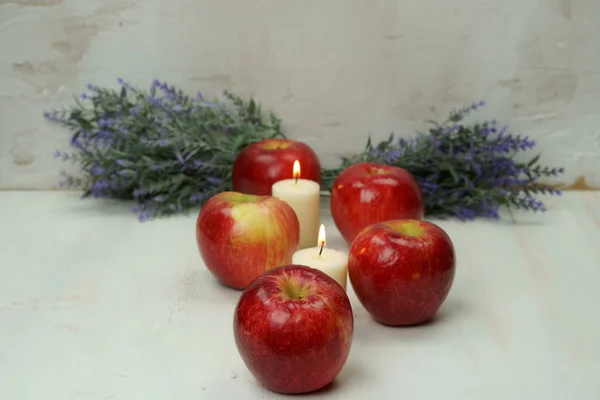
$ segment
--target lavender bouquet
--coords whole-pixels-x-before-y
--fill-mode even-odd
[[[45,117],[49,120],[63,125],[73,133],[71,140],[71,152],[57,150],[55,156],[67,161],[78,163],[82,174],[75,176],[64,173],[60,185],[83,189],[84,197],[132,199],[138,202],[135,211],[141,220],[178,213],[196,206],[216,193],[231,189],[231,170],[237,153],[249,144],[267,138],[282,136],[279,119],[272,113],[266,119],[259,104],[252,100],[246,101],[228,92],[224,92],[224,100],[206,101],[200,92],[193,97],[165,83],[155,80],[148,91],[143,91],[119,79],[120,90],[111,90],[88,84],[89,92],[76,99],[76,105],[71,108],[46,113]]]
[[[542,194],[560,195],[560,191],[551,186],[541,183],[540,179],[557,176],[563,173],[565,169],[540,166],[540,154],[525,162],[518,162],[516,156],[535,147],[535,142],[526,137],[509,133],[507,125],[499,126],[495,120],[480,123],[466,124],[463,119],[484,105],[482,101],[451,112],[448,119],[441,124],[434,121],[428,121],[434,126],[426,133],[419,132],[415,138],[394,140],[394,133],[389,139],[374,146],[369,138],[364,152],[343,160],[340,168],[325,172],[325,179],[330,187],[340,171],[353,163],[366,161],[394,165],[409,170],[419,182],[426,201],[426,215],[454,216],[464,220],[471,220],[479,217],[498,219],[500,207],[533,211],[545,211],[545,205],[534,196]]]
[[[259,104],[253,100],[246,101],[226,91],[222,100],[207,100],[199,93],[191,97],[172,86],[155,80],[147,91],[138,89],[119,79],[120,89],[115,90],[88,85],[89,91],[76,99],[76,104],[70,108],[45,113],[48,120],[61,124],[72,132],[70,152],[57,150],[55,156],[79,165],[81,173],[75,176],[64,173],[61,185],[83,190],[85,197],[128,199],[136,201],[135,210],[141,220],[182,212],[198,206],[214,194],[231,189],[231,170],[238,152],[251,143],[268,138],[285,137],[281,130],[281,122],[272,112],[265,118]],[[536,144],[527,138],[508,134],[506,126],[498,126],[495,121],[466,124],[464,118],[484,104],[478,103],[450,113],[448,120],[440,124],[434,122],[428,133],[419,133],[415,138],[394,140],[394,135],[374,147],[370,139],[362,153],[342,160],[340,168],[322,170],[325,189],[330,189],[339,172],[353,163],[367,161],[396,165],[411,171],[419,181],[425,197],[428,217],[450,215],[467,220],[479,217],[499,218],[499,208],[504,207],[543,212],[544,204],[533,196],[540,194],[560,194],[557,190],[539,182],[545,177],[555,176],[563,172],[562,168],[541,167],[538,155],[527,162],[517,162],[516,156],[533,148]]]

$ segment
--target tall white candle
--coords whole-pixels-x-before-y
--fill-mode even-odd
[[[320,219],[320,185],[312,180],[300,179],[300,165],[298,160],[295,160],[293,168],[293,179],[288,179],[275,182],[272,186],[272,196],[276,197],[288,203],[295,212],[299,221],[300,230],[299,249],[303,249],[312,246],[317,242],[317,238]]]
[[[324,247],[326,243],[325,236],[325,229],[321,224],[318,235],[318,246],[297,251],[293,256],[292,261],[293,264],[305,265],[319,270],[325,273],[334,279],[346,290],[348,257],[346,253]]]

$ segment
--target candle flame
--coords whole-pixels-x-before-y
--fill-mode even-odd
[[[318,246],[320,247],[324,247],[326,243],[325,226],[322,224],[321,223],[318,235]]]
[[[298,160],[295,160],[294,164],[293,165],[293,178],[296,179],[300,178],[301,169],[300,168],[300,164]]]

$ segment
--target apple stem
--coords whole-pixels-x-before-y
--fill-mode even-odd
[[[324,248],[325,243],[324,240],[321,244],[320,251],[319,250],[319,255],[320,257],[322,253]]]

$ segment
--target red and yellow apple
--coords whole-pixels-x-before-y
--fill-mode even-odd
[[[360,302],[373,318],[382,324],[392,326],[403,326],[420,324],[429,320],[436,314],[448,295],[455,277],[455,251],[451,240],[445,231],[433,223],[422,220],[395,220],[371,225],[357,235],[350,248],[348,269],[350,282]]]
[[[211,273],[222,283],[233,288],[242,289],[246,287],[257,277],[266,271],[290,263],[299,243],[299,222],[293,209],[285,202],[270,196],[256,196],[233,192],[222,192],[209,199],[203,206],[198,216],[196,226],[196,239],[199,251],[204,263]]]
[[[296,394],[312,392],[324,387],[334,380],[344,366],[350,351],[353,336],[354,324],[351,304],[343,288],[333,279],[320,270],[301,265],[287,265],[268,271],[259,277],[246,288],[240,297],[234,313],[234,338],[239,352],[247,368],[262,385],[272,391],[287,394]]]
[[[320,162],[315,152],[307,144],[287,139],[266,139],[246,146],[237,156],[232,171],[232,183],[234,191],[256,195],[271,195],[271,188],[274,183],[281,180],[293,178],[293,167],[295,160],[299,162],[301,170],[299,178],[311,180],[321,184],[321,169]]]
[[[389,165],[363,162],[352,165],[342,171],[335,180],[331,192],[330,206],[332,217],[336,226],[347,243],[350,244],[358,233],[366,227],[372,224],[395,219],[422,219],[424,215],[424,200],[418,183],[411,173],[404,169]]]

